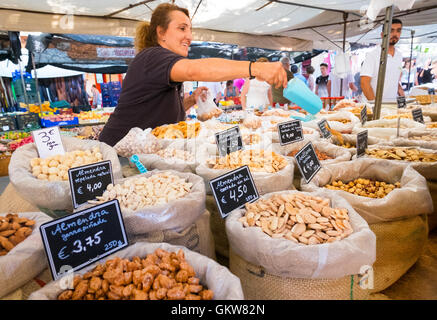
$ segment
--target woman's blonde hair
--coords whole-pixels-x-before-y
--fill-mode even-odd
[[[164,3],[157,6],[153,12],[150,23],[144,22],[139,23],[136,29],[135,41],[134,43],[136,51],[139,52],[146,48],[158,46],[157,26],[159,26],[165,31],[166,31],[170,22],[170,13],[173,11],[179,11],[183,13],[189,18],[189,11],[176,5],[167,3]]]

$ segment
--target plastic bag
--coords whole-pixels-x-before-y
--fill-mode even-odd
[[[40,208],[44,208],[52,210],[73,210],[69,181],[51,182],[37,179],[32,175],[30,162],[32,158],[38,157],[37,146],[33,143],[21,147],[13,153],[9,166],[9,176],[12,184],[20,195],[25,199]],[[103,156],[103,160],[110,160],[112,165],[112,169],[114,180],[122,178],[121,166],[117,154],[113,148],[106,144],[98,141],[88,140],[83,140],[75,138],[61,136],[63,146],[66,152],[78,150],[87,150],[98,146]]]
[[[410,166],[403,164],[377,159],[361,158],[353,162],[333,164],[323,167],[309,184],[302,184],[302,190],[310,192],[322,189],[335,195],[346,199],[355,210],[370,224],[382,222],[392,221],[422,214],[428,214],[433,212],[433,208],[431,196],[429,192],[425,178]],[[345,183],[359,178],[368,179],[389,183],[401,182],[401,188],[396,188],[383,198],[378,199],[360,196],[341,190],[330,190],[323,187],[335,180],[340,180]]]
[[[120,156],[129,158],[135,154],[147,154],[154,153],[160,149],[160,143],[158,139],[152,134],[150,128],[143,130],[140,128],[136,127],[129,130],[127,135],[120,140],[114,147],[116,151]]]
[[[35,221],[31,235],[29,236],[15,247],[5,256],[0,256],[0,298],[22,286],[43,271],[47,266],[46,258],[44,248],[39,230],[39,226],[53,219],[41,212],[23,212],[18,214],[19,217],[27,218]],[[6,216],[2,212],[1,216]]]
[[[136,256],[141,258],[145,258],[147,254],[152,254],[156,249],[160,248],[170,252],[176,252],[181,248],[184,252],[186,261],[193,267],[195,272],[201,283],[214,292],[214,300],[243,300],[244,296],[241,286],[240,280],[225,267],[220,265],[211,259],[180,246],[175,246],[164,243],[155,243],[139,242],[113,254],[81,270],[76,273],[82,275],[89,271],[93,270],[98,264],[102,264],[111,259],[118,257],[124,259],[131,259]],[[33,293],[29,296],[29,300],[56,300],[58,296],[63,290],[61,284],[66,281],[61,278],[46,285],[41,289]]]
[[[217,107],[214,101],[210,91],[208,89],[207,94],[207,96],[206,101],[202,101],[202,100],[199,94],[199,96],[196,102],[196,103],[198,107],[196,110],[197,114],[197,118],[202,121],[208,120],[214,117],[220,116],[221,115],[223,111]]]
[[[244,126],[247,128],[255,130],[261,127],[262,123],[262,122],[261,118],[257,116],[252,114],[248,114],[246,118],[245,118],[243,122],[243,126]]]
[[[367,265],[372,265],[375,260],[376,252],[376,238],[364,219],[360,217],[347,201],[340,197],[336,197],[329,193],[321,190],[309,194],[331,199],[331,207],[347,208],[350,219],[350,222],[354,232],[343,240],[315,245],[308,245],[298,244],[286,239],[275,239],[266,234],[258,227],[245,227],[238,219],[244,215],[245,209],[234,210],[226,219],[226,231],[231,249],[237,254],[254,265],[261,266],[269,273],[280,277],[299,278],[326,279],[339,278],[349,275],[359,274],[362,266]],[[298,191],[284,191],[266,194],[261,198],[269,198],[275,194],[292,194]]]

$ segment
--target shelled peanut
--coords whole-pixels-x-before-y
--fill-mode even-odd
[[[284,157],[273,152],[269,152],[262,150],[240,150],[231,153],[223,157],[214,158],[207,160],[207,164],[213,169],[235,169],[245,165],[249,167],[251,171],[258,172],[263,172],[274,173],[283,169],[288,163]]]
[[[32,228],[35,224],[35,221],[24,217],[20,217],[16,214],[9,213],[5,216],[0,216],[0,256],[4,256],[10,251],[17,245],[26,239],[32,232]]]
[[[168,172],[159,172],[149,177],[129,178],[121,184],[109,184],[104,192],[102,196],[98,196],[96,200],[90,200],[88,203],[97,204],[116,199],[118,200],[122,209],[137,210],[149,206],[161,205],[180,198],[190,192],[193,183],[186,182],[186,180]]]
[[[370,157],[377,158],[392,160],[412,161],[419,162],[437,162],[437,154],[431,153],[427,153],[416,149],[400,148],[389,148],[387,149],[366,149],[366,152]]]
[[[339,180],[338,181],[334,181],[330,184],[323,186],[328,189],[335,190],[342,190],[356,195],[361,196],[372,198],[383,198],[392,191],[396,188],[400,188],[400,181],[393,184],[377,181],[366,179],[360,178],[349,182],[345,183]]]
[[[49,181],[63,181],[68,180],[68,170],[71,168],[98,162],[103,160],[103,157],[98,146],[90,150],[78,150],[70,152],[67,152],[63,155],[58,155],[42,159],[43,158],[33,158],[30,163],[31,165],[32,175],[38,179]]]
[[[197,277],[193,268],[186,260],[182,248],[177,252],[169,252],[158,248],[153,254],[149,254],[143,259],[137,256],[129,259],[114,258],[96,266],[93,270],[86,273],[82,276],[76,276],[73,281],[73,289],[64,290],[58,296],[58,300],[213,300],[213,291],[205,288]]]
[[[332,242],[344,239],[353,232],[347,208],[331,208],[329,199],[307,195],[300,193],[294,193],[292,194],[278,194],[266,199],[261,199],[251,204],[246,204],[246,213],[238,220],[246,227],[257,227],[261,228],[263,232],[273,238],[284,238],[297,243],[308,245],[312,245]]]
[[[320,151],[315,148],[315,151],[317,156],[320,161],[325,160],[334,159],[326,153]],[[295,150],[291,152],[286,156],[293,157],[296,155],[299,150]]]

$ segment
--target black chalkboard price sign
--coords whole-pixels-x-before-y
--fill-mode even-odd
[[[328,123],[326,119],[322,120],[323,121],[318,122],[318,126],[321,132],[322,136],[322,137],[327,139],[331,137],[331,132],[326,128],[329,127]]]
[[[311,142],[308,142],[295,156],[295,158],[299,169],[306,182],[309,183],[321,168],[321,165],[314,148]]]
[[[413,120],[424,124],[424,122],[422,110],[421,108],[419,108],[412,110],[412,112]]]
[[[279,137],[280,144],[281,146],[300,141],[304,139],[302,128],[301,121],[297,120],[291,120],[293,121],[282,122],[277,125]]]
[[[213,194],[221,215],[223,219],[232,211],[245,205],[246,203],[255,201],[260,198],[248,166],[244,166],[211,180],[210,184]]]
[[[364,126],[367,121],[367,106],[364,105],[360,113],[360,118],[362,126],[363,124]]]
[[[401,96],[397,97],[397,102],[398,108],[406,108],[407,105],[406,100],[404,96]]]
[[[92,164],[73,168],[68,170],[71,194],[74,208],[76,208],[80,205],[85,203],[89,200],[94,200],[97,196],[101,196],[106,189],[108,185],[113,183],[113,177],[111,161],[108,160]]]
[[[363,156],[365,153],[366,148],[367,150],[368,144],[368,131],[366,130],[357,134],[357,140],[356,144],[357,148],[357,158]]]
[[[94,262],[123,248],[128,246],[128,241],[118,201],[116,199],[46,223],[40,226],[40,231],[48,260],[53,279],[61,278],[63,274],[62,271],[66,266],[70,267],[74,271],[79,270]]]
[[[240,150],[244,148],[241,133],[239,127],[240,126],[236,126],[221,132],[215,133],[216,142],[220,157],[223,157],[230,153]]]

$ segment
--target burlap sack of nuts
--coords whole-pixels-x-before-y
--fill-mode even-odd
[[[154,135],[150,133],[151,129],[147,129],[143,130],[137,127],[134,127],[119,141],[117,143],[114,147],[115,150],[120,156],[128,158],[135,154],[144,154],[151,153],[155,152],[159,150],[161,146],[159,141]]]
[[[397,129],[398,119],[380,119],[366,122],[363,127],[360,122],[355,126],[352,132],[354,134],[358,133],[364,129],[368,129],[368,136],[377,138],[389,141],[397,136]],[[401,118],[400,123],[400,134],[402,134],[409,130],[414,129],[423,130],[427,127],[425,125],[410,119]]]
[[[350,161],[352,156],[350,152],[346,149],[332,144],[325,141],[317,140],[319,141],[311,141],[315,149],[331,159],[322,160],[324,159],[319,157],[321,165],[324,166],[329,164]],[[297,152],[307,144],[309,140],[304,139],[304,140],[298,142],[283,146],[279,144],[273,144],[273,151],[286,157],[288,161],[293,163],[295,168],[295,176],[299,171],[298,167],[294,156],[290,156],[290,153]]]
[[[378,159],[360,158],[352,162],[340,163],[324,166],[312,180],[308,184],[302,183],[301,187],[303,191],[310,192],[320,190],[331,192],[347,200],[356,211],[370,224],[391,221],[405,218],[422,214],[430,214],[432,211],[432,200],[424,177],[411,167],[404,164],[394,163]],[[401,187],[395,189],[382,198],[372,198],[358,195],[341,190],[327,190],[324,186],[338,180],[347,183],[359,178],[374,180],[389,183],[401,182]]]
[[[294,165],[287,161],[286,166],[280,170],[273,173],[264,172],[251,170],[251,174],[257,189],[260,195],[271,192],[290,189],[293,185],[293,179]],[[208,161],[203,161],[196,169],[196,174],[200,176],[204,179],[207,194],[212,194],[209,182],[213,179],[236,169],[213,169],[211,165],[206,162]],[[243,166],[242,163],[239,167]],[[207,159],[211,161],[211,158]],[[260,157],[260,161],[262,161]]]
[[[323,115],[312,121],[302,123],[303,127],[307,127],[312,128],[319,131],[318,124],[322,119],[326,119],[330,128],[341,133],[345,133],[348,134],[352,133],[354,127],[360,123],[360,121],[353,113],[345,111],[342,111],[332,114]]]
[[[343,208],[347,209],[350,224],[353,232],[341,240],[330,243],[306,245],[292,241],[287,238],[272,238],[258,227],[244,227],[239,220],[245,213],[246,209],[234,210],[226,220],[226,230],[230,245],[230,270],[241,279],[244,292],[247,299],[351,299],[365,299],[371,293],[358,287],[358,276],[363,266],[371,266],[375,260],[376,247],[375,242],[375,236],[367,224],[345,200],[339,197],[335,197],[324,191],[320,191],[309,194],[292,191],[285,191],[267,194],[260,198],[267,199],[274,195],[303,194],[330,199],[332,208]]]
[[[344,148],[350,152],[352,156],[356,155],[357,151],[356,147],[357,135],[358,134],[342,134],[343,142],[343,143],[340,142],[336,136],[331,136],[330,141],[337,146]],[[385,141],[374,137],[368,137],[368,146],[378,144]]]
[[[272,140],[273,143],[280,143],[278,129],[277,131],[277,126],[273,126],[271,127],[262,131],[263,136],[267,137]],[[303,128],[304,139],[310,140],[312,141],[316,140],[320,140],[320,133],[316,129],[308,127],[303,127],[302,130]],[[284,121],[289,121],[293,119],[288,119]]]
[[[55,181],[51,182],[37,179],[32,174],[30,160],[38,157],[37,146],[33,143],[21,147],[13,153],[9,166],[9,175],[11,183],[23,198],[40,208],[55,210],[73,210],[69,181]],[[90,140],[82,140],[74,138],[61,136],[64,149],[67,152],[78,150],[88,150],[98,146],[104,160],[111,160],[113,175],[114,179],[118,179],[122,178],[121,167],[118,157],[114,149],[106,144],[98,141]]]
[[[179,172],[172,170],[161,171],[159,170],[153,170],[146,173],[127,178],[116,180],[115,184],[120,186],[123,196],[115,192],[108,199],[104,198],[105,192],[100,200],[89,201],[89,203],[78,207],[76,211],[91,207],[101,202],[105,202],[114,199],[119,199],[120,206],[123,217],[126,230],[129,236],[134,235],[142,235],[159,231],[168,230],[173,230],[179,232],[191,226],[205,211],[205,188],[203,180],[195,174]],[[160,198],[166,198],[168,194],[160,189],[149,189],[157,187],[148,180],[144,188],[151,194],[153,193],[153,204],[131,209],[131,206],[136,206],[140,204],[142,200],[137,198],[130,190],[131,186],[125,187],[125,183],[135,183],[136,180],[143,178],[149,178],[156,175],[169,175],[178,177],[185,181],[185,183],[192,184],[188,192],[184,190],[180,197],[175,198],[169,202],[161,202]],[[173,184],[167,187],[176,188]],[[133,191],[137,188],[132,185]]]
[[[181,248],[184,252],[186,261],[193,267],[197,277],[199,278],[201,284],[212,290],[214,294],[213,299],[218,300],[243,300],[244,296],[241,286],[240,280],[227,269],[210,259],[197,253],[180,246],[175,246],[164,243],[155,243],[139,242],[127,248],[117,252],[77,272],[77,274],[82,275],[89,271],[93,270],[96,266],[116,257],[130,259],[136,256],[143,258],[148,254],[153,253],[156,249],[160,248],[170,252],[176,252]],[[63,285],[66,281],[62,279],[48,283],[41,289],[33,293],[29,296],[29,300],[56,300],[59,294],[64,290]]]
[[[407,131],[402,134],[399,138],[392,139],[390,142],[391,145],[402,147],[411,146],[422,147],[420,148],[428,149],[437,150],[437,132],[422,131],[416,130],[410,130],[412,131]]]
[[[25,218],[36,221],[32,228],[32,233],[5,255],[0,257],[0,297],[2,297],[22,286],[43,271],[47,266],[46,258],[44,249],[39,230],[39,228],[42,224],[51,220],[51,218],[41,212],[25,212],[17,214],[21,218]],[[0,216],[6,216],[6,213],[1,213]]]
[[[366,151],[365,158],[388,159],[393,164],[397,164],[410,165],[428,180],[437,180],[437,150],[425,149],[418,147],[399,147],[387,146],[382,143],[378,145],[370,146]],[[420,160],[428,157],[427,161]],[[356,160],[356,155],[351,158]],[[432,157],[433,161],[428,161]],[[393,160],[393,153],[395,158]]]

